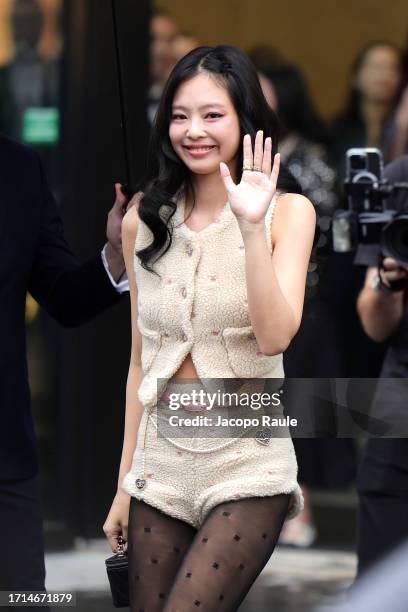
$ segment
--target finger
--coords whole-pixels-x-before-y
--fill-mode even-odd
[[[387,270],[391,270],[399,268],[398,267],[398,263],[395,259],[390,257],[385,257],[382,263],[382,267]]]
[[[277,184],[280,167],[280,155],[278,152],[274,157],[274,162],[270,178],[275,190]]]
[[[254,155],[254,160],[253,164],[254,168],[258,168],[260,172],[262,170],[263,156],[263,130],[258,130],[256,136],[255,140]]]
[[[382,271],[381,277],[387,282],[391,282],[396,280],[400,280],[402,278],[406,277],[407,273],[403,271],[396,270],[394,271],[388,271],[386,272]]]
[[[115,553],[117,552],[118,540],[117,542],[118,536],[118,534],[109,534],[111,535],[107,535],[107,538],[110,546],[113,553]]]
[[[121,187],[122,187],[120,183],[116,183],[115,186],[115,195],[116,197],[115,202],[115,206],[118,208],[122,208],[125,203],[127,202],[127,198],[126,197],[123,193],[121,189]]]
[[[253,166],[253,157],[251,137],[248,133],[244,136],[243,143],[243,166],[248,168],[252,168]]]
[[[220,166],[220,173],[227,191],[228,192],[232,190],[235,186],[235,184],[231,177],[228,165],[221,161]]]
[[[265,138],[264,155],[263,153],[262,171],[267,175],[268,179],[271,173],[272,157],[272,141],[270,137]]]

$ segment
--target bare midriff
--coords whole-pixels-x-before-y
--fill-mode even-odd
[[[177,371],[171,378],[171,380],[184,379],[199,379],[196,369],[192,360],[191,353],[189,353],[184,360]]]

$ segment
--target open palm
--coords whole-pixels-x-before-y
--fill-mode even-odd
[[[272,169],[272,141],[270,137],[266,138],[264,144],[262,131],[257,131],[253,153],[250,134],[245,135],[243,141],[243,170],[240,184],[235,184],[230,174],[228,166],[224,163],[220,163],[220,169],[232,211],[239,219],[252,223],[259,223],[264,219],[269,205],[276,191],[276,186],[279,172],[280,160],[279,154],[275,155]]]

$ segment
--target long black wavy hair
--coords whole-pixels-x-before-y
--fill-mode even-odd
[[[151,272],[157,274],[150,264],[151,260],[157,261],[170,248],[172,240],[172,230],[170,221],[178,206],[172,199],[181,188],[189,189],[195,203],[194,192],[190,171],[174,151],[169,136],[169,125],[171,120],[173,99],[178,88],[182,83],[202,72],[208,73],[226,86],[239,120],[241,141],[246,133],[250,134],[254,143],[257,130],[263,130],[265,139],[269,135],[272,139],[272,154],[277,153],[279,124],[276,115],[269,107],[264,97],[254,65],[244,53],[235,47],[224,45],[213,47],[202,46],[191,51],[178,62],[172,71],[164,88],[152,129],[147,159],[147,172],[137,188],[145,193],[139,202],[139,216],[152,232],[153,240],[151,244],[136,253],[143,267]],[[277,187],[277,191],[301,193],[301,186],[285,167],[281,167]],[[237,151],[237,180],[241,180],[243,159],[242,146]]]

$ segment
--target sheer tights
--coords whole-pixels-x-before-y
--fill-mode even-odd
[[[130,508],[129,525],[129,565],[131,612],[233,612],[237,609],[274,550],[289,504],[289,495],[282,494],[270,497],[247,498],[221,504],[214,508],[198,531],[186,522],[173,518],[132,497]]]

